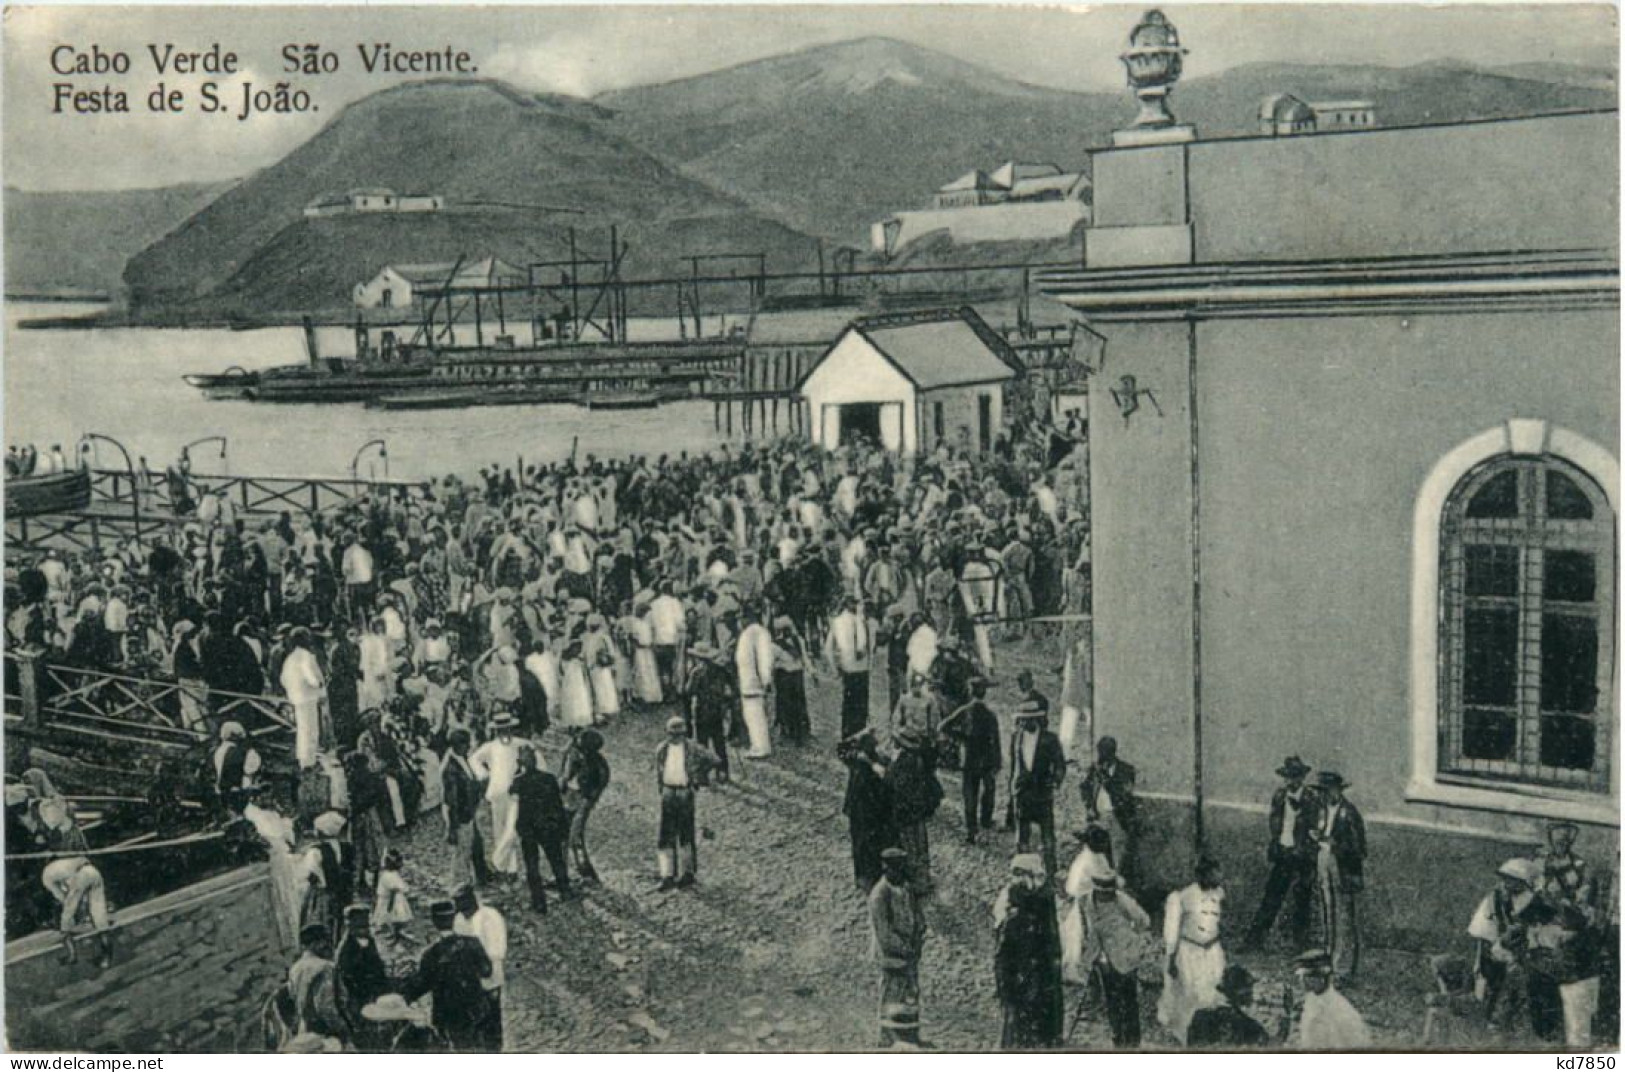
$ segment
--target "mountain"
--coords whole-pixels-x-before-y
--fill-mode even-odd
[[[130,261],[125,276],[135,315],[155,309],[258,315],[342,306],[355,286],[388,264],[494,254],[518,266],[567,256],[569,228],[577,227],[582,245],[603,256],[610,224],[619,224],[631,275],[675,272],[679,255],[742,248],[767,251],[771,265],[805,262],[812,252],[812,240],[683,175],[605,128],[603,109],[575,98],[528,94],[492,80],[428,80],[388,88],[351,104],[318,134],[277,163],[245,179]],[[386,187],[402,193],[433,193],[446,198],[446,212],[306,219],[302,209],[321,194],[363,187]]]
[[[938,186],[970,170],[1015,158],[1083,168],[1087,149],[1105,144],[1110,131],[1133,119],[1136,108],[1128,93],[1077,93],[1025,84],[944,54],[892,39],[866,38],[796,52],[678,81],[604,94],[595,101],[616,114],[608,127],[692,175],[801,230],[841,241],[861,242],[868,225],[891,210],[923,206]],[[1270,93],[1290,92],[1311,101],[1355,97],[1375,100],[1382,125],[1454,121],[1616,105],[1611,72],[1549,64],[1520,65],[1521,74],[1446,64],[1397,69],[1372,66],[1307,66],[1260,63],[1182,82],[1172,94],[1173,110],[1208,138],[1254,134],[1259,102]]]
[[[608,126],[702,180],[799,229],[841,241],[860,241],[868,225],[888,211],[922,205],[936,187],[976,167],[992,167],[1008,157],[1049,162],[1068,168],[1081,167],[1092,134],[1110,129],[1133,115],[1132,104],[1123,95],[1073,93],[1029,85],[934,51],[887,38],[867,38],[809,49],[679,81],[609,93],[595,101],[616,114]]]
[[[204,207],[231,184],[182,184],[154,189],[103,191],[34,191],[6,188],[4,192],[5,285],[7,294],[33,294],[75,291],[112,295],[119,290],[126,261]]]

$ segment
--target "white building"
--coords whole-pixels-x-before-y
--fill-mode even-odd
[[[1377,126],[1376,105],[1370,100],[1305,102],[1289,93],[1278,93],[1265,98],[1260,107],[1259,118],[1261,132],[1272,137],[1344,130],[1366,130]]]
[[[442,211],[445,199],[440,195],[420,194],[397,194],[388,188],[363,188],[341,193],[321,195],[306,206],[302,212],[306,218],[318,218],[365,213],[417,213]]]
[[[877,441],[887,450],[906,455],[932,450],[940,443],[967,441],[974,450],[990,451],[1003,419],[1004,389],[1019,367],[1006,342],[969,308],[856,319],[801,379],[796,391],[807,406],[812,441],[831,449],[859,437]]]
[[[1080,172],[1064,172],[1056,165],[1009,161],[990,171],[974,170],[940,187],[933,196],[931,209],[897,212],[871,225],[871,247],[877,252],[891,257],[905,246],[928,235],[944,233],[957,244],[1065,239],[1088,220],[1092,189],[1089,179]]]
[[[477,260],[465,261],[460,268],[451,262],[384,266],[372,279],[355,286],[352,303],[361,308],[402,308],[410,306],[417,299],[451,287],[460,290],[485,289],[523,284],[527,279],[524,272],[492,256]]]

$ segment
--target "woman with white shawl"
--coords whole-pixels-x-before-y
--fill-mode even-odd
[[[595,612],[588,615],[586,620],[587,632],[583,639],[583,657],[587,666],[592,692],[595,717],[601,719],[620,714],[620,695],[615,673],[613,645],[604,616]]]

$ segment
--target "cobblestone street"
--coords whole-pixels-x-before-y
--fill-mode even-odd
[[[614,781],[593,816],[589,842],[604,883],[567,902],[551,897],[546,917],[530,912],[522,878],[499,879],[482,892],[509,920],[510,942],[505,1009],[508,1049],[515,1051],[553,1050],[744,1051],[855,1050],[875,1047],[877,978],[870,956],[866,906],[854,887],[842,800],[846,772],[832,753],[839,697],[826,674],[810,691],[816,741],[801,748],[783,747],[767,760],[733,759],[734,782],[700,794],[700,883],[694,890],[657,893],[654,848],[658,809],[651,763],[666,711],[626,713],[605,731]],[[994,992],[992,902],[1004,879],[1015,836],[1000,832],[971,847],[963,842],[957,774],[943,773],[945,800],[930,828],[936,885],[921,972],[925,1039],[941,1049],[988,1049],[998,1045],[1001,1012]],[[1375,952],[1363,983],[1348,991],[1381,1037],[1396,1047],[1415,1037],[1420,1026],[1426,966],[1418,956]],[[427,935],[423,906],[450,878],[439,822],[430,820],[404,845],[418,916],[416,934]],[[1292,979],[1285,949],[1245,958],[1258,976],[1261,1020]],[[1070,1045],[1093,1050],[1111,1047],[1104,1012],[1094,1006],[1075,1024]],[[1084,824],[1073,769],[1057,821],[1064,866],[1072,854],[1068,833]],[[1145,1046],[1170,1049],[1176,1043],[1155,1024],[1155,987],[1141,987]],[[1014,666],[1005,668],[991,697],[1008,729],[1014,691]],[[557,771],[565,738],[551,730],[544,744]],[[875,718],[882,718],[884,684],[874,680]],[[1038,652],[1028,651],[1020,662],[1044,673]],[[1083,992],[1068,988],[1068,1024]],[[1155,925],[1160,905],[1141,895]]]

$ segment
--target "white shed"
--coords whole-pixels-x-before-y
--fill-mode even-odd
[[[1004,385],[1017,375],[1018,364],[1005,341],[969,308],[867,318],[854,321],[798,383],[798,393],[807,406],[812,440],[830,450],[859,436],[880,442],[887,450],[909,455],[966,437],[974,450],[990,451],[1003,419]]]

